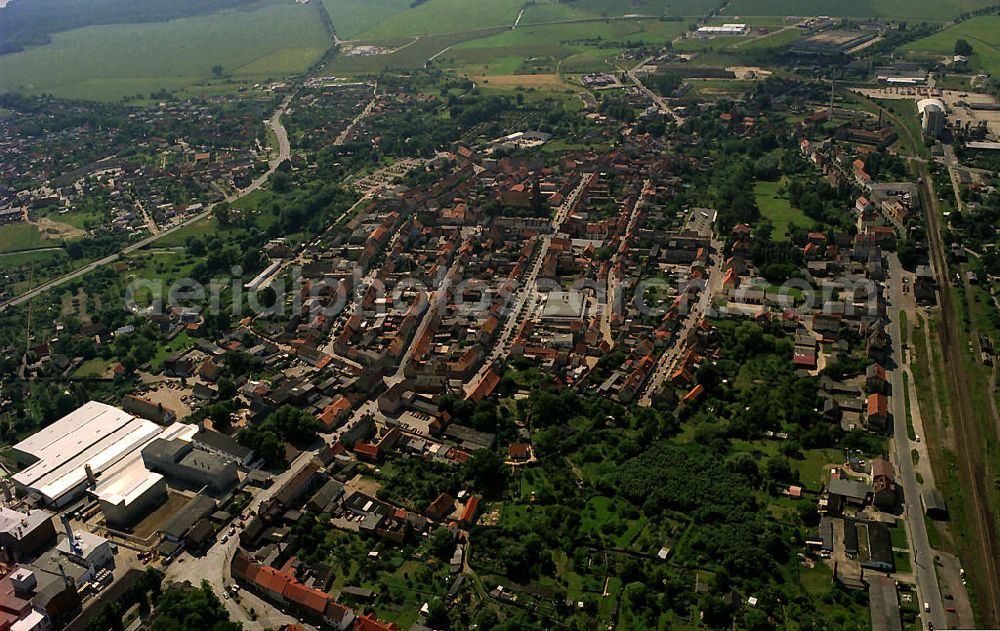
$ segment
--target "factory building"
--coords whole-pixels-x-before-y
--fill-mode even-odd
[[[176,423],[164,427],[111,406],[92,401],[14,446],[15,456],[23,469],[12,478],[19,493],[23,495],[37,494],[47,507],[63,508],[87,492],[96,498],[111,527],[128,528],[139,521],[167,499],[167,477],[174,475],[188,482],[192,477],[178,474],[185,462],[216,477],[211,485],[215,489],[231,483],[236,473],[229,474],[230,467],[218,465],[216,456],[202,452],[192,455],[192,437],[198,433],[198,426]],[[157,441],[176,444],[183,448],[185,461],[181,463],[161,464],[159,469],[147,465],[143,455],[144,449]]]
[[[61,508],[78,498],[88,489],[96,486],[99,479],[130,455],[161,433],[162,429],[153,422],[142,420],[114,407],[95,402],[88,403],[15,445],[13,449],[16,459],[23,469],[12,478],[18,491],[23,494],[37,493],[48,507]]]
[[[146,467],[154,471],[199,487],[207,486],[218,492],[224,492],[234,487],[238,482],[237,466],[235,462],[224,458],[216,454],[196,449],[191,442],[177,439],[170,440],[158,438],[142,450],[142,457]]]
[[[87,580],[93,580],[98,569],[108,566],[112,563],[114,555],[110,542],[101,536],[82,530],[74,531],[71,526],[68,517],[64,516],[62,521],[66,536],[60,538],[56,548],[59,553],[70,561],[88,569]]]
[[[929,98],[917,101],[917,106],[918,112],[921,118],[921,125],[923,133],[927,136],[935,139],[939,137],[945,126],[946,120],[946,108],[944,104],[941,100],[933,98]]]
[[[33,510],[26,512],[20,512],[0,505],[0,561],[6,556],[6,563],[14,563],[36,556],[50,547],[56,536],[51,513],[43,510]]]
[[[215,431],[202,429],[192,437],[192,442],[196,448],[236,462],[238,466],[246,468],[250,466],[254,458],[254,452],[249,448],[239,443],[233,438]]]
[[[748,25],[741,23],[729,23],[721,25],[714,25],[702,26],[697,29],[697,34],[702,36],[725,35],[735,36],[746,35],[749,31]]]

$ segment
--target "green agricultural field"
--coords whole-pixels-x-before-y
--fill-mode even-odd
[[[574,73],[586,71],[581,67],[611,68],[610,63],[626,44],[639,43],[661,45],[673,39],[685,28],[682,23],[653,20],[594,22],[548,25],[526,26],[513,30],[505,30],[494,35],[475,39],[458,44],[437,59],[436,63],[473,75],[503,75],[533,73],[537,66],[547,73]]]
[[[48,247],[60,247],[60,242],[43,238],[35,224],[23,223],[0,226],[0,252],[12,252],[30,250]]]
[[[724,2],[717,0],[569,0],[565,5],[575,12],[581,15],[614,16],[636,14],[657,16],[661,15],[674,16],[693,16],[698,17],[705,16],[710,12],[723,6]]]
[[[377,26],[382,22],[395,15],[410,9],[413,0],[321,0],[329,15],[339,38],[344,39],[352,39]]]
[[[782,2],[775,2],[771,0],[733,0],[725,10],[725,15],[735,18],[743,14],[752,16],[771,15],[813,16],[822,15],[834,17],[881,17],[911,20],[946,21],[962,13],[996,4],[993,0],[952,0],[948,2],[940,2],[932,0],[846,0],[842,2],[832,3],[822,0],[786,0]]]
[[[778,27],[773,28],[771,32],[763,36],[745,38],[741,41],[733,44],[728,48],[732,51],[751,51],[785,47],[802,38],[803,32],[796,28],[792,27],[784,28]]]
[[[788,231],[793,225],[802,228],[810,228],[818,223],[807,216],[800,210],[792,206],[786,194],[779,193],[779,190],[788,182],[784,178],[774,182],[760,181],[755,183],[754,190],[757,204],[760,209],[762,216],[770,220],[774,227],[774,231],[772,237],[776,240],[787,240],[789,236]]]
[[[971,67],[980,69],[995,76],[1000,72],[1000,16],[981,16],[946,28],[928,37],[907,44],[902,49],[912,56],[935,59],[953,55],[956,39],[965,39],[972,45],[974,52],[969,61]]]
[[[362,34],[361,38],[367,40],[393,40],[420,35],[461,32],[494,27],[511,26],[524,4],[523,0],[428,0],[411,9],[392,16]]]
[[[0,57],[0,89],[33,93],[51,93],[61,97],[97,100],[117,100],[123,97],[153,92],[161,89],[180,90],[208,80],[212,77],[212,67],[219,63],[229,78],[236,80],[280,79],[288,74],[304,71],[324,54],[331,44],[316,6],[275,2],[253,10],[229,10],[166,22],[85,27],[53,35],[51,43]]]
[[[468,40],[503,31],[506,26],[489,31],[476,31],[465,33],[423,36],[409,42],[395,41],[392,45],[399,47],[390,54],[370,56],[354,56],[336,55],[326,67],[332,74],[360,74],[381,72],[385,69],[406,70],[424,67],[428,60],[434,56],[436,62],[440,57],[435,56],[447,51],[455,45]],[[386,46],[385,42],[367,42]]]
[[[59,249],[30,250],[19,252],[0,252],[0,271],[13,269],[31,264],[42,266],[52,261],[62,261],[68,259],[67,253],[56,244],[50,244],[44,247],[52,246]]]

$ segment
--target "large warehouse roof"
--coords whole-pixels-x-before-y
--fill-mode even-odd
[[[52,453],[53,449],[71,450],[73,444],[80,444],[85,440],[90,440],[91,443],[121,428],[131,422],[136,417],[115,407],[92,401],[37,432],[14,446],[15,450],[41,459],[45,453]]]
[[[117,408],[92,401],[14,446],[20,460],[35,461],[12,478],[19,487],[40,493],[47,503],[62,504],[64,499],[83,491],[88,485],[86,466],[90,466],[98,482],[98,494],[126,501],[156,482],[160,477],[141,467],[140,449],[159,436],[189,438],[198,428],[177,423],[165,430],[153,422],[137,418]]]
[[[148,470],[144,465],[140,449],[135,450],[108,470],[99,482],[93,493],[97,498],[115,505],[128,505],[141,497],[164,478],[161,474]],[[142,444],[143,447],[160,438],[188,440],[198,431],[198,427],[177,422],[166,428],[149,442]]]

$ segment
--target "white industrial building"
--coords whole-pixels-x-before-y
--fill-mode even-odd
[[[198,430],[197,426],[175,423],[165,428],[150,421],[138,418],[113,406],[91,401],[14,446],[15,457],[23,469],[12,478],[18,491],[23,494],[38,493],[46,505],[55,508],[63,508],[88,491],[97,498],[106,517],[115,524],[126,525],[136,521],[166,497],[166,485],[162,475],[148,470],[142,462],[141,450],[158,438],[189,440]]]
[[[708,36],[715,35],[744,35],[748,33],[749,29],[746,23],[728,23],[721,25],[712,25],[699,27],[696,32],[700,35],[704,35]]]
[[[918,101],[916,105],[919,114],[921,118],[922,131],[928,136],[935,138],[939,136],[944,128],[946,121],[946,106],[941,100],[934,98],[927,98]]]

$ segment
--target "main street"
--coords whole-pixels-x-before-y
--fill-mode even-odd
[[[199,213],[174,226],[148,236],[123,248],[120,252],[94,261],[74,271],[45,283],[14,298],[0,304],[0,312],[31,300],[42,294],[116,261],[128,254],[144,248],[163,238],[204,219],[210,215],[216,204],[211,204]],[[290,104],[291,96],[288,96],[265,123],[274,133],[278,142],[278,153],[269,162],[268,169],[247,187],[227,196],[224,201],[231,202],[239,199],[261,188],[281,163],[290,156],[290,145],[286,130],[282,123],[281,118]]]
[[[706,284],[699,297],[698,301],[691,309],[674,338],[675,344],[663,352],[646,384],[638,401],[639,406],[649,407],[652,403],[652,396],[672,372],[686,349],[686,344],[684,340],[688,339],[692,330],[700,321],[707,310],[714,295],[721,291],[722,285],[722,246],[721,242],[712,241],[712,262],[707,271]]]
[[[925,162],[914,160],[912,164],[920,183],[920,192],[926,225],[931,267],[937,282],[937,302],[940,307],[939,343],[944,363],[945,383],[939,385],[945,393],[950,393],[951,418],[955,436],[953,443],[958,463],[957,470],[963,489],[962,505],[951,509],[967,511],[970,522],[969,546],[978,556],[977,563],[970,566],[972,587],[977,592],[981,621],[987,628],[1000,626],[1000,555],[994,515],[986,485],[987,463],[983,462],[982,446],[988,444],[970,397],[961,395],[970,387],[966,364],[966,345],[970,336],[975,337],[975,329],[966,334],[960,323],[959,313],[953,304],[946,244],[943,237],[942,214],[932,178]],[[894,113],[877,106],[882,115],[896,126],[913,156],[919,141]]]
[[[519,324],[523,315],[532,309],[526,310],[526,306],[535,304],[537,289],[537,279],[551,243],[551,235],[546,235],[541,238],[541,244],[534,256],[531,268],[518,290],[516,303],[507,316],[500,333],[489,355],[476,375],[465,384],[464,391],[467,395],[475,390],[495,362],[505,359],[509,353],[514,333]],[[590,173],[581,175],[581,181],[566,197],[558,208],[551,222],[551,234],[558,234],[561,226],[583,193],[595,179],[596,174]]]
[[[372,98],[366,105],[362,112],[357,115],[342,132],[338,135],[333,144],[337,146],[343,145],[351,135],[358,124],[365,118],[371,114],[378,102],[378,84],[376,80],[373,86]]]
[[[658,107],[660,111],[672,117],[677,124],[683,123],[684,119],[671,108],[667,104],[665,99],[644,85],[636,72],[655,58],[653,57],[648,57],[625,72],[630,80]]]
[[[911,445],[907,432],[902,345],[900,325],[900,312],[904,297],[902,286],[903,271],[896,254],[890,253],[887,258],[889,263],[888,285],[890,293],[889,324],[888,331],[892,341],[892,366],[887,366],[890,374],[893,427],[893,438],[891,444],[891,454],[897,475],[897,484],[901,485],[903,492],[903,516],[912,554],[912,564],[920,603],[928,603],[931,611],[923,613],[925,626],[930,621],[935,629],[947,629],[947,615],[945,611],[935,565],[935,554],[930,544],[923,512],[914,463],[910,453]],[[917,401],[911,401],[911,406],[917,405]]]

